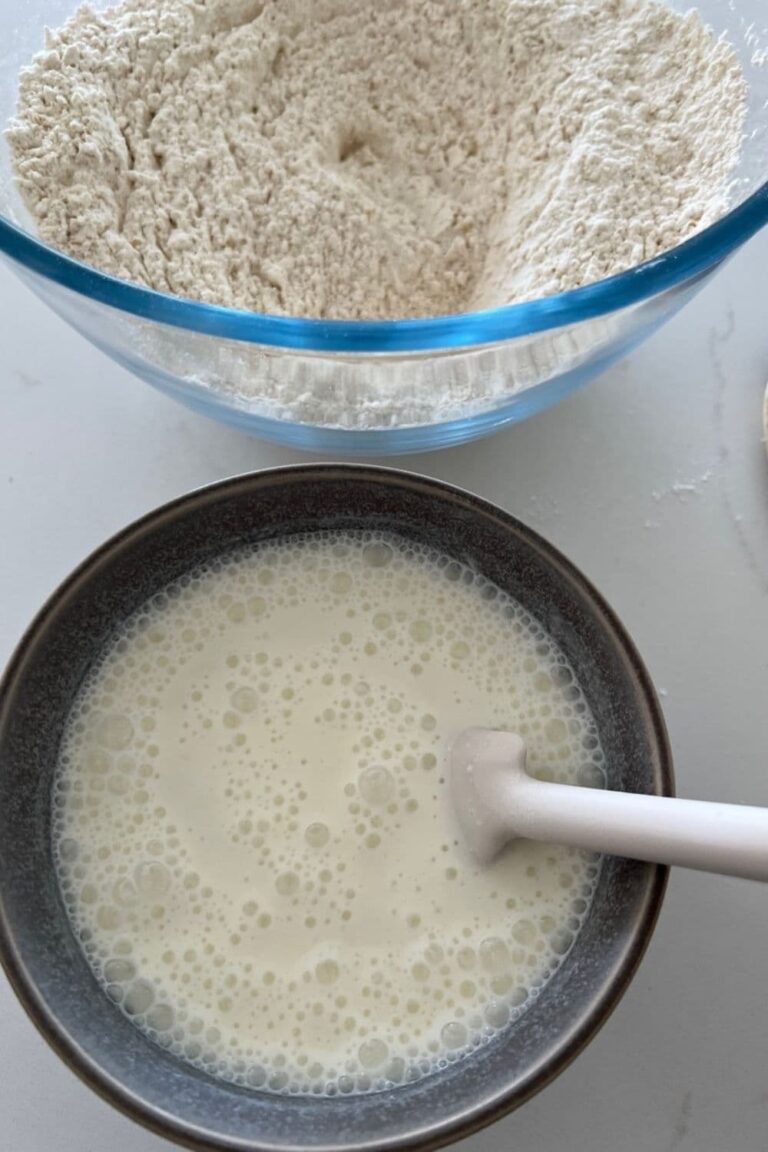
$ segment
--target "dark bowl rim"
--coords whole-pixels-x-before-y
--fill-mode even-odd
[[[522,537],[542,555],[546,563],[572,581],[607,622],[638,680],[658,754],[662,785],[660,794],[670,796],[675,793],[672,753],[659,700],[649,674],[626,628],[599,591],[567,557],[529,526],[496,505],[454,484],[405,470],[365,464],[305,463],[238,474],[192,489],[136,519],[96,548],[55,588],[21,636],[0,678],[0,729],[4,721],[7,698],[26,657],[41,630],[55,618],[61,604],[102,561],[131,542],[132,537],[158,526],[164,519],[193,514],[202,502],[259,486],[267,480],[312,481],[338,476],[415,486],[431,495],[459,497],[474,512],[490,516]],[[429,1152],[470,1136],[523,1105],[564,1071],[603,1027],[630,985],[655,931],[668,881],[668,866],[646,865],[647,881],[642,910],[635,923],[630,947],[583,1020],[556,1054],[523,1083],[450,1123],[373,1144],[369,1142],[327,1147],[327,1152],[407,1152]],[[183,1120],[144,1104],[127,1087],[104,1072],[69,1037],[37,989],[17,951],[5,910],[0,876],[0,965],[24,1011],[45,1041],[76,1076],[108,1104],[155,1135],[197,1152],[245,1152],[246,1144],[195,1133]],[[304,1152],[306,1145],[297,1145],[294,1152]],[[319,1146],[311,1152],[326,1152]]]

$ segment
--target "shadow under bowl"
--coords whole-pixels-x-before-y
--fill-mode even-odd
[[[197,1149],[285,1152],[290,1149],[431,1149],[467,1135],[517,1107],[561,1072],[602,1025],[630,982],[654,928],[666,881],[667,869],[606,857],[591,911],[568,957],[531,1007],[495,1039],[462,1060],[418,1082],[375,1094],[346,1097],[290,1097],[243,1089],[208,1076],[178,1060],[138,1031],[101,990],[71,929],[58,888],[52,850],[51,815],[52,779],[67,715],[89,668],[123,621],[154,593],[193,567],[233,549],[308,531],[364,528],[389,531],[423,542],[474,567],[534,613],[571,662],[597,721],[606,754],[609,788],[671,795],[674,781],[663,719],[650,681],[627,633],[594,588],[550,545],[504,512],[464,492],[415,475],[360,466],[313,465],[245,475],[190,494],[136,522],[96,552],[54,593],[23,639],[0,685],[0,957],[17,995],[38,1028],[71,1069],[112,1104],[161,1135]]]

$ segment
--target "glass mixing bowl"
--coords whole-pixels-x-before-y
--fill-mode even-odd
[[[738,50],[749,86],[748,128],[728,214],[714,225],[664,255],[601,282],[547,298],[481,312],[406,321],[352,322],[286,318],[219,308],[149,291],[100,273],[66,257],[39,242],[14,187],[8,148],[0,144],[0,249],[23,280],[61,316],[109,356],[157,388],[203,414],[293,447],[359,456],[404,453],[454,444],[481,436],[547,408],[628,352],[682,307],[729,256],[768,221],[768,24],[763,0],[698,0],[697,9],[718,34],[724,34]],[[42,46],[44,26],[59,26],[75,9],[77,0],[28,0],[4,3],[0,16],[0,124],[13,115],[18,71]],[[385,397],[407,397],[414,416],[410,424],[393,424]],[[680,12],[690,9],[690,0],[664,0]],[[282,408],[267,399],[277,387],[286,401]],[[443,397],[439,423],[434,420],[435,396]]]

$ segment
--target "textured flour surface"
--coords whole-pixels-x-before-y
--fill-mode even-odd
[[[20,188],[45,241],[114,275],[182,296],[244,309],[321,317],[403,317],[464,311],[541,296],[603,277],[659,254],[717,218],[726,209],[728,176],[739,153],[746,87],[734,52],[711,35],[695,13],[680,17],[653,0],[263,0],[129,0],[101,15],[83,7],[22,74],[17,118],[9,133]]]

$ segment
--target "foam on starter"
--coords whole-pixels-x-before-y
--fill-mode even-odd
[[[139,611],[114,641],[80,692],[63,742],[54,795],[54,841],[61,889],[75,930],[105,993],[152,1039],[205,1071],[243,1085],[280,1092],[335,1094],[375,1090],[424,1076],[487,1041],[530,1004],[567,954],[589,906],[600,862],[579,851],[518,841],[487,870],[475,865],[458,839],[445,781],[450,740],[466,726],[507,727],[525,736],[533,770],[561,781],[601,785],[603,756],[593,717],[564,657],[535,620],[506,594],[455,561],[393,536],[320,533],[232,555],[180,579]]]

